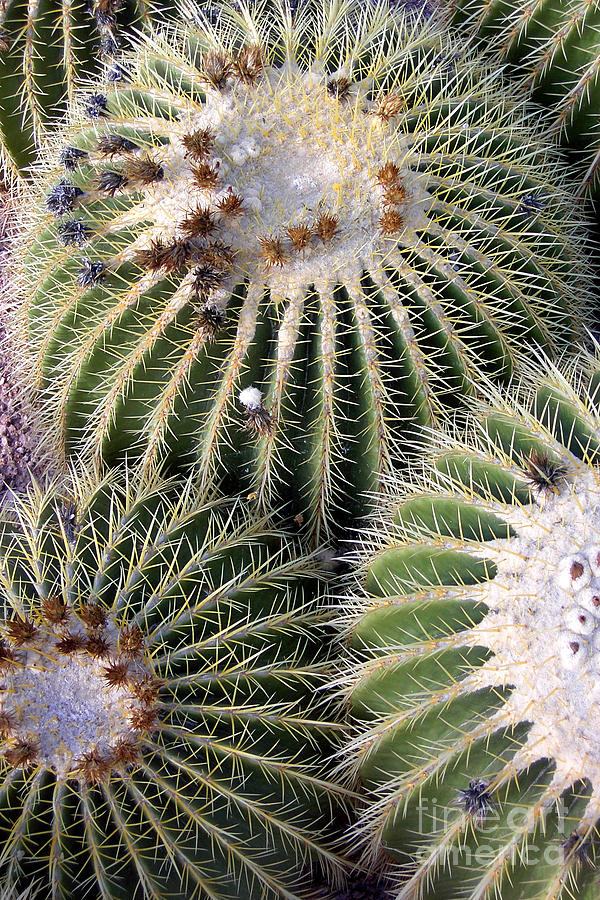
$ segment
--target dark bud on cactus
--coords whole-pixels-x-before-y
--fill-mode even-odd
[[[97,182],[98,190],[107,194],[112,197],[119,190],[125,187],[128,183],[128,178],[118,171],[108,170],[101,173],[98,177]]]
[[[56,651],[65,655],[71,655],[83,651],[86,645],[86,641],[82,634],[72,634],[68,632],[56,643]]]
[[[222,89],[226,86],[227,78],[231,75],[233,66],[231,59],[224,52],[210,51],[204,56],[202,67],[202,75],[205,81],[218,90]]]
[[[383,186],[394,184],[398,180],[400,173],[400,169],[395,163],[387,162],[377,170],[377,183]]]
[[[303,223],[298,225],[288,227],[287,234],[291,242],[294,249],[298,251],[304,250],[310,242],[313,232],[312,228]]]
[[[53,594],[42,601],[41,608],[41,612],[45,623],[51,625],[65,625],[70,615],[70,610],[66,605],[62,597],[57,594]]]
[[[108,102],[106,97],[99,93],[91,93],[86,99],[84,107],[86,113],[90,118],[95,119],[107,116],[108,114]]]
[[[216,227],[215,219],[213,213],[209,207],[198,207],[183,219],[180,225],[181,231],[188,237],[204,237],[210,234]]]
[[[99,45],[99,54],[101,58],[109,58],[114,56],[119,52],[121,45],[117,34],[114,30],[107,28],[103,33]]]
[[[549,454],[536,451],[532,451],[524,461],[525,468],[529,482],[538,492],[547,491],[551,493],[555,493],[567,475],[567,467],[550,458]]]
[[[89,629],[104,629],[107,619],[107,613],[102,607],[94,603],[86,603],[81,606],[78,612],[79,617]]]
[[[131,726],[134,730],[142,732],[149,732],[155,729],[157,724],[157,714],[155,709],[148,707],[149,708],[134,709],[129,716]]]
[[[76,503],[72,500],[65,500],[58,506],[58,516],[63,526],[66,538],[71,545],[74,542],[77,525],[77,508]]]
[[[193,248],[189,241],[181,240],[166,244],[159,240],[153,240],[148,248],[136,251],[135,260],[140,267],[152,271],[162,270],[166,272],[179,271],[184,268],[193,252]]]
[[[201,252],[201,260],[208,266],[222,272],[228,271],[232,266],[234,258],[234,253],[230,245],[226,245],[220,241],[213,241],[208,246],[203,248]]]
[[[72,245],[76,245],[80,246],[86,243],[90,237],[90,230],[82,219],[75,219],[66,221],[59,223],[57,228],[58,234],[62,242],[65,246]]]
[[[14,651],[9,647],[4,639],[0,639],[0,670],[2,670],[11,667],[15,663],[16,659]]]
[[[7,737],[14,728],[15,724],[15,720],[14,717],[7,713],[0,713],[0,736]]]
[[[11,746],[5,750],[4,755],[6,761],[14,768],[27,768],[34,764],[39,750],[38,746],[35,742],[21,739],[19,739]]]
[[[103,278],[105,274],[106,268],[105,264],[99,261],[94,262],[86,258],[82,260],[83,264],[77,275],[77,282],[83,287],[89,287],[98,284]]]
[[[398,182],[387,185],[384,190],[383,197],[384,205],[391,205],[401,203],[406,200],[407,195],[405,186],[401,182]]]
[[[125,684],[127,682],[129,675],[129,668],[126,662],[122,661],[113,661],[103,669],[104,678],[109,686],[116,686]]]
[[[84,646],[88,653],[94,658],[100,659],[107,656],[110,648],[108,643],[101,635],[93,634],[85,642]]]
[[[6,52],[10,49],[11,45],[10,37],[4,28],[0,28],[0,53]]]
[[[579,867],[587,866],[593,864],[590,855],[591,841],[574,829],[562,845],[565,862],[573,857]]]
[[[139,746],[137,742],[131,738],[119,738],[112,747],[111,754],[113,763],[119,765],[130,765],[138,760],[140,756]]]
[[[112,158],[114,155],[121,154],[131,153],[139,149],[138,145],[132,141],[118,134],[111,134],[103,136],[98,142],[97,150],[101,155]]]
[[[269,411],[263,405],[261,392],[257,388],[249,387],[241,391],[239,397],[240,403],[245,407],[246,413],[246,418],[243,426],[244,430],[248,431],[257,436],[265,436],[271,433],[274,424],[273,419]]]
[[[110,762],[109,758],[102,755],[97,749],[93,749],[84,754],[79,762],[79,771],[83,779],[89,783],[96,784],[106,780],[110,771]]]
[[[219,175],[217,168],[207,163],[203,163],[193,168],[193,174],[196,186],[201,190],[209,190],[213,189],[217,186]]]
[[[214,340],[217,334],[224,326],[226,319],[225,313],[213,305],[208,303],[199,308],[198,313],[198,329],[204,336],[206,340]]]
[[[121,631],[119,644],[119,648],[122,653],[128,656],[134,657],[142,652],[144,645],[144,639],[142,631],[138,626],[133,625],[124,627]]]
[[[220,285],[223,279],[223,273],[209,266],[199,266],[193,272],[194,279],[193,284],[193,293],[197,295],[201,298],[205,298]]]
[[[37,630],[33,623],[28,617],[23,618],[19,618],[11,620],[6,623],[6,632],[8,639],[18,647],[25,645],[35,638]]]
[[[260,255],[264,260],[268,267],[277,266],[282,267],[286,259],[286,253],[281,238],[272,236],[259,238],[259,243],[261,248]]]
[[[383,235],[391,235],[400,232],[404,226],[404,217],[400,212],[390,209],[386,209],[382,214],[379,222],[380,230]]]
[[[233,68],[235,75],[248,85],[254,82],[261,72],[264,66],[263,56],[260,47],[256,46],[243,48],[233,63]]]
[[[521,215],[529,218],[544,210],[547,204],[541,197],[539,194],[530,193],[524,196],[521,200],[517,208],[517,212]]]
[[[162,681],[152,676],[146,676],[141,679],[131,684],[131,694],[142,703],[146,705],[151,705],[155,703],[158,697],[160,689],[162,685]]]
[[[46,205],[49,211],[58,216],[63,215],[67,212],[72,211],[76,202],[77,198],[83,195],[83,191],[73,183],[63,178],[58,184],[54,186],[48,194],[46,200]]]
[[[203,128],[183,136],[182,141],[186,151],[185,156],[198,160],[202,160],[212,149],[214,144],[214,136],[211,130],[207,128]]]
[[[348,78],[344,77],[332,79],[327,83],[327,92],[341,101],[346,99],[349,95],[350,85],[351,84]]]
[[[485,820],[486,816],[493,809],[493,803],[488,789],[488,783],[483,780],[473,780],[469,784],[467,789],[458,791],[457,802],[463,805],[465,812],[474,819],[481,821]]]
[[[315,224],[315,232],[321,239],[325,244],[332,239],[338,228],[338,218],[328,214],[321,214]]]
[[[217,207],[222,214],[229,217],[234,218],[242,214],[243,210],[243,197],[235,193],[230,189],[226,195],[217,202]]]
[[[87,158],[88,156],[87,152],[74,147],[66,147],[59,153],[59,161],[67,171],[74,171],[79,166],[80,162]]]
[[[395,93],[391,93],[384,96],[379,102],[375,114],[385,122],[388,122],[400,113],[406,105],[405,99],[399,94]]]
[[[126,167],[126,174],[129,180],[138,182],[142,185],[146,185],[160,181],[164,178],[164,167],[149,157],[141,159],[133,159],[128,161]]]

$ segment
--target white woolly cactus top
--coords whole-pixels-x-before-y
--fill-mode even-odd
[[[394,15],[386,4],[362,10],[355,0],[314,0],[292,17],[289,9],[260,2],[236,12],[226,4],[219,8],[216,26],[202,6],[185,12],[203,31],[158,30],[126,57],[125,81],[131,80],[148,104],[172,103],[173,111],[167,121],[136,108],[117,94],[112,98],[117,133],[98,141],[95,153],[64,147],[64,140],[76,135],[91,118],[104,125],[108,99],[97,93],[81,97],[61,138],[63,163],[70,153],[82,154],[64,163],[67,171],[108,160],[118,165],[102,170],[91,187],[73,195],[61,182],[47,193],[47,208],[57,215],[84,208],[91,201],[136,190],[140,200],[121,212],[111,212],[110,230],[144,227],[115,263],[131,258],[152,273],[171,273],[200,262],[218,271],[199,280],[196,272],[187,272],[172,303],[171,314],[198,293],[223,311],[233,288],[243,282],[263,292],[267,286],[276,301],[302,299],[310,287],[326,295],[340,284],[357,293],[366,271],[401,319],[405,318],[394,297],[390,272],[395,271],[421,294],[424,287],[409,253],[418,249],[428,267],[434,267],[461,291],[466,289],[458,260],[463,252],[474,253],[479,263],[495,269],[494,250],[446,229],[429,210],[434,200],[429,189],[444,173],[427,171],[427,130],[420,119],[433,111],[431,98],[441,91],[449,100],[447,139],[456,139],[453,115],[458,113],[463,129],[478,135],[487,130],[519,139],[518,103],[495,97],[491,105],[487,74],[466,58],[455,79],[456,50],[435,27]],[[570,215],[558,174],[544,157],[541,191],[525,192],[526,178],[538,174],[539,151],[523,130],[520,160],[527,161],[513,186],[503,174],[493,189],[508,196],[521,222],[534,218],[551,204],[548,214]],[[147,130],[153,142],[151,154],[134,141],[128,148],[117,130],[120,124]],[[193,101],[173,88],[170,67],[203,97]],[[456,149],[448,145],[447,158],[459,165],[450,178],[469,185],[469,172],[462,171]],[[199,39],[203,42],[202,64],[190,71],[185,56]],[[438,299],[429,289],[423,295],[436,315],[443,315]],[[64,243],[85,243],[86,232],[63,234]],[[431,247],[447,241],[449,255],[439,257]],[[460,355],[462,345],[450,326],[450,341]],[[472,117],[468,107],[476,97],[480,105]],[[370,317],[363,311],[360,326],[368,327]],[[421,240],[423,231],[433,240],[430,247]],[[248,43],[240,49],[240,32],[245,32]],[[502,151],[494,161],[506,163]],[[170,74],[163,81],[160,66]],[[143,168],[148,160],[155,174]]]
[[[94,780],[115,765],[131,763],[139,757],[140,734],[152,729],[154,714],[135,692],[149,688],[151,695],[156,689],[150,671],[140,655],[143,644],[141,631],[134,652],[124,650],[122,640],[135,635],[121,632],[98,607],[88,607],[98,618],[97,624],[84,623],[54,601],[54,610],[59,609],[62,618],[34,626],[30,620],[17,618],[8,623],[8,642],[3,640],[0,645],[0,668],[2,672],[2,688],[0,692],[0,727],[8,742],[5,752],[6,761],[15,766],[29,764],[33,761],[55,772],[59,778],[76,777]]]
[[[518,770],[543,757],[555,760],[554,782],[558,793],[575,780],[589,778],[594,786],[589,809],[590,823],[600,817],[600,472],[595,467],[566,477],[557,492],[540,491],[531,505],[502,506],[502,518],[510,524],[515,536],[486,543],[482,555],[496,563],[497,575],[473,592],[490,610],[483,620],[471,630],[469,641],[489,647],[494,654],[467,679],[471,687],[512,685],[512,692],[491,726],[512,725],[525,720],[533,723],[526,740],[513,762]]]
[[[218,237],[235,252],[235,283],[242,278],[261,282],[290,296],[312,283],[321,287],[333,281],[356,284],[365,269],[378,270],[397,243],[410,243],[415,228],[424,226],[428,195],[419,176],[401,163],[390,169],[386,186],[385,162],[410,156],[410,141],[378,114],[384,101],[368,102],[364,85],[352,85],[341,71],[332,76],[316,68],[307,72],[292,63],[283,70],[263,66],[252,84],[231,78],[222,87],[209,90],[203,109],[189,108],[172,129],[172,145],[162,160],[174,174],[154,189],[136,210],[136,219],[148,217],[156,223],[154,237],[178,239],[180,214],[195,200],[218,215],[220,207],[232,195],[242,203],[234,218],[220,213]],[[213,136],[211,148],[201,159],[215,174],[215,183],[203,188],[198,186],[197,166],[184,144],[187,135],[208,131]],[[397,196],[394,203],[387,199],[391,185]]]

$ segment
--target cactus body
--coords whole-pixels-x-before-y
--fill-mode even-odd
[[[0,881],[7,890],[31,887],[35,898],[156,898],[220,900],[305,897],[312,867],[329,869],[337,864],[328,847],[338,792],[325,781],[322,754],[329,752],[332,729],[312,699],[323,678],[323,629],[312,607],[316,575],[313,559],[295,556],[292,546],[255,525],[249,526],[230,503],[198,504],[190,488],[169,481],[128,487],[116,482],[80,483],[68,497],[54,489],[25,498],[18,507],[19,523],[2,525],[0,571],[2,606],[0,718]]]
[[[455,435],[439,436],[430,459],[404,488],[394,517],[368,547],[352,631],[353,659],[348,677],[350,698],[358,724],[351,763],[366,792],[366,808],[360,830],[369,857],[389,855],[400,865],[397,898],[518,898],[522,900],[596,897],[600,806],[600,753],[597,693],[600,644],[600,445],[599,360],[589,369],[587,361],[573,378],[549,371],[526,382],[520,402],[493,394],[469,416],[466,443]]]
[[[363,492],[377,490],[381,476],[393,470],[392,444],[405,448],[414,432],[456,401],[481,371],[507,378],[522,341],[552,349],[572,337],[582,283],[572,273],[581,243],[554,159],[522,121],[523,107],[501,98],[485,74],[438,34],[404,24],[383,5],[311,0],[292,18],[286,8],[257,4],[241,15],[222,4],[211,20],[196,11],[197,28],[156,34],[128,57],[129,75],[103,95],[85,96],[47,170],[37,179],[25,249],[24,283],[29,303],[30,339],[61,443],[112,463],[124,455],[141,457],[144,466],[194,464],[204,485],[216,477],[253,495],[262,510],[283,505],[318,540],[335,522],[346,526],[364,509]],[[67,147],[82,153],[67,180],[56,163]]]
[[[539,102],[551,108],[553,113],[553,130],[565,145],[575,150],[574,159],[579,162],[582,190],[589,191],[596,199],[600,193],[600,3],[581,0],[557,0],[551,3],[535,0],[525,3],[507,3],[500,0],[454,0],[454,22],[466,22],[476,34],[477,41],[502,57],[520,78],[522,86]]]

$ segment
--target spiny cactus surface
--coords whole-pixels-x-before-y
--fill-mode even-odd
[[[330,751],[333,728],[317,705],[325,662],[323,626],[312,605],[316,581],[314,559],[296,556],[291,545],[245,520],[230,503],[199,504],[189,486],[171,482],[133,485],[79,482],[69,494],[55,489],[31,494],[18,505],[18,522],[3,524],[0,534],[0,594],[2,601],[0,653],[0,884],[17,892],[30,885],[36,898],[227,900],[308,897],[308,872],[336,868],[337,859],[329,849],[340,792],[325,780],[323,758]]]
[[[188,11],[197,24],[186,31],[167,30],[141,42],[127,59],[128,77],[106,91],[80,94],[79,107],[36,183],[25,240],[23,288],[28,298],[30,338],[55,429],[69,453],[82,450],[109,462],[139,456],[144,466],[195,463],[202,485],[217,477],[254,495],[260,510],[286,505],[316,539],[364,510],[363,492],[376,490],[382,475],[393,470],[392,446],[406,448],[408,436],[457,400],[481,370],[501,379],[508,375],[523,343],[554,348],[573,338],[582,298],[582,242],[556,161],[524,120],[525,109],[497,92],[492,75],[463,57],[443,36],[406,23],[386,7],[345,0],[310,0],[292,17],[286,5],[256,3],[239,13],[226,4],[211,4],[212,15]]]
[[[575,158],[580,164],[582,189],[598,198],[600,193],[600,4],[595,0],[555,0],[551,3],[540,0],[508,2],[501,0],[453,0],[454,22],[467,24],[474,32],[479,46],[485,47],[500,55],[519,76],[522,86],[538,101],[550,107],[553,112],[553,130],[566,145],[575,149]]]
[[[354,613],[347,687],[358,730],[350,754],[352,771],[365,791],[365,809],[358,829],[368,859],[393,859],[398,876],[396,898],[539,900],[597,897],[600,830],[600,725],[598,699],[600,648],[600,362],[585,359],[569,378],[549,370],[526,381],[520,400],[491,393],[468,417],[466,442],[455,434],[441,435],[423,469],[402,485],[402,501],[368,544]]]
[[[77,79],[83,75],[99,74],[105,67],[110,78],[121,78],[120,62],[121,32],[147,26],[156,11],[148,0],[70,0],[66,2],[34,0],[4,0],[0,6],[0,165],[8,178],[18,178],[36,157],[36,147],[47,138],[54,125],[65,113],[68,103],[73,101]],[[168,3],[161,3],[161,15],[171,11]]]

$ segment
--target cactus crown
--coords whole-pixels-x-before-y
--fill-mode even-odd
[[[189,9],[190,28],[168,28],[140,41],[126,58],[128,76],[102,93],[81,93],[60,140],[36,178],[24,243],[23,282],[28,299],[30,339],[61,445],[113,462],[125,454],[141,456],[148,471],[158,462],[195,463],[205,486],[217,475],[251,492],[263,510],[284,501],[318,539],[336,517],[350,521],[361,508],[358,497],[394,467],[392,443],[433,418],[470,386],[480,368],[501,379],[510,371],[523,339],[552,349],[572,337],[585,287],[570,274],[583,243],[553,158],[524,125],[519,104],[496,95],[489,74],[468,58],[456,64],[456,50],[443,35],[406,22],[386,7],[347,0],[310,0],[292,16],[287,4],[219,5]],[[262,392],[262,406],[253,411],[237,398],[247,387]]]
[[[0,649],[4,683],[0,701],[0,722],[6,740],[5,759],[12,767],[31,766],[34,762],[52,771],[61,779],[74,775],[92,781],[100,779],[114,766],[133,763],[140,756],[140,740],[156,726],[156,701],[160,682],[151,674],[150,665],[143,659],[144,635],[137,626],[117,628],[102,607],[84,603],[78,614],[55,595],[41,603],[41,621],[35,624],[29,617],[14,616],[5,623],[6,636]]]
[[[585,356],[566,377],[554,369],[530,375],[511,399],[488,387],[488,397],[467,418],[465,441],[455,432],[432,436],[434,447],[420,473],[415,470],[402,486],[393,518],[369,544],[352,633],[356,655],[347,681],[359,723],[352,762],[372,800],[360,829],[372,856],[386,849],[401,861],[406,880],[399,897],[486,896],[537,898],[543,881],[547,896],[580,895],[592,885],[600,816],[600,723],[597,700],[600,653],[600,408],[598,404],[598,361]]]
[[[55,486],[43,491],[34,486],[0,530],[0,597],[2,604],[0,655],[0,879],[16,891],[34,883],[34,897],[73,897],[84,883],[92,896],[113,900],[136,896],[232,900],[240,896],[306,898],[310,876],[338,866],[325,835],[342,792],[323,777],[323,755],[330,753],[334,727],[314,698],[325,672],[321,622],[312,605],[318,577],[314,558],[296,555],[292,544],[247,521],[232,503],[202,503],[189,484],[160,480],[124,484],[115,478],[103,481],[79,476],[67,494]]]

